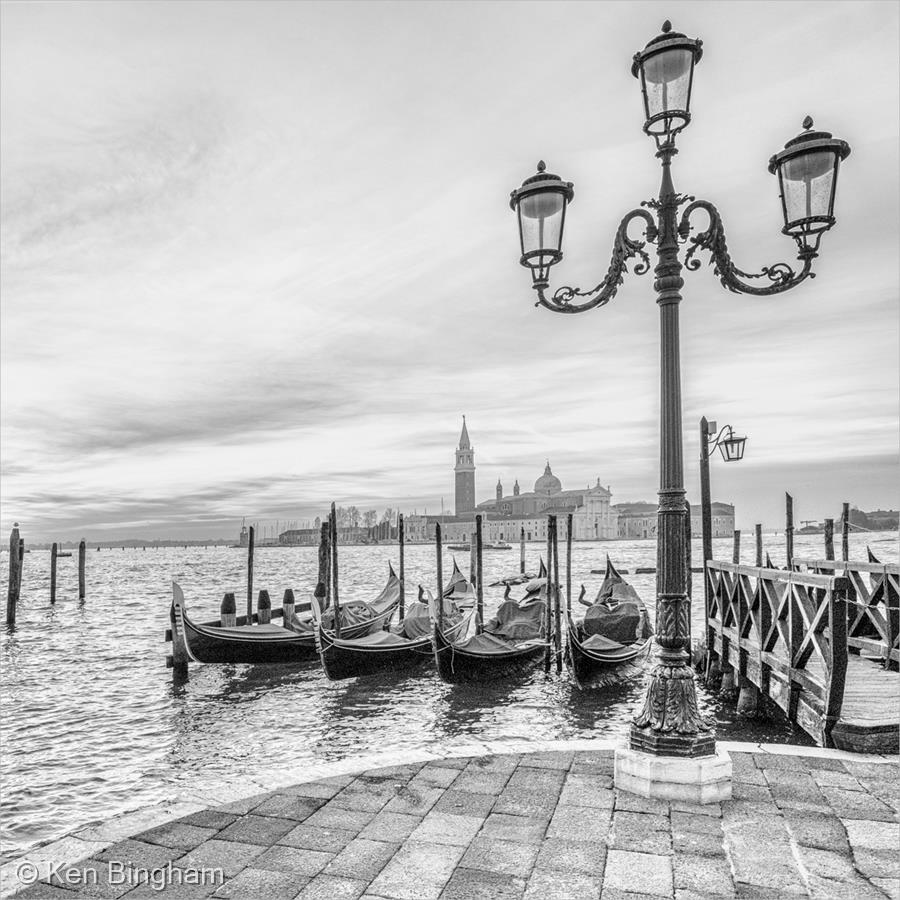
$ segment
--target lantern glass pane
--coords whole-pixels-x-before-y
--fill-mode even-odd
[[[745,438],[730,437],[720,443],[720,450],[725,461],[739,461],[743,457]]]
[[[519,211],[523,254],[544,250],[558,252],[560,248],[565,200],[563,194],[557,191],[546,191],[526,196],[519,201]]]
[[[813,217],[830,217],[832,213],[833,185],[836,166],[836,157],[833,151],[825,149],[797,155],[784,161],[782,165],[781,177],[786,224],[789,228],[792,223]]]
[[[651,119],[658,115],[675,112],[688,112],[693,55],[690,49],[674,48],[663,51],[648,58],[643,63],[643,75],[646,94],[647,118]],[[663,133],[668,130],[666,117],[650,126],[651,133]]]

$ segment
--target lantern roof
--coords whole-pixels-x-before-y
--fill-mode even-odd
[[[565,194],[567,200],[571,201],[574,195],[573,184],[569,182],[563,182],[560,176],[546,171],[546,163],[541,159],[537,165],[536,174],[525,179],[520,188],[513,190],[510,195],[510,206],[514,211],[519,200],[524,196],[547,189],[555,189]]]
[[[828,149],[836,151],[842,161],[850,154],[850,148],[846,141],[834,138],[830,132],[812,130],[814,125],[813,119],[808,115],[803,121],[802,126],[805,130],[786,143],[784,149],[770,158],[768,168],[769,172],[774,174],[778,166],[785,160],[799,154],[821,149]]]
[[[643,50],[636,53],[633,58],[632,73],[634,77],[638,77],[642,63],[647,58],[665,50],[675,48],[682,48],[691,50],[694,55],[694,63],[698,62],[702,56],[702,40],[689,38],[683,33],[673,32],[671,22],[667,19],[663,24],[660,34],[649,41]]]

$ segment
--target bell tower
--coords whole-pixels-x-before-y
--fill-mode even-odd
[[[463,424],[458,446],[455,456],[455,516],[463,516],[474,513],[475,507],[475,476],[474,451],[471,446],[466,426],[465,417],[463,415]]]

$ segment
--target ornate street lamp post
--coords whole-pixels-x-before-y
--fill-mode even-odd
[[[712,559],[712,527],[709,461],[710,450],[714,450],[718,447],[724,460],[728,462],[740,461],[743,457],[746,438],[734,435],[731,425],[726,425],[716,433],[717,423],[708,421],[704,416],[700,422],[700,471],[702,544],[704,599],[704,622],[709,623],[709,587],[706,566],[707,562]],[[711,635],[705,623],[704,632],[707,649],[712,646]]]
[[[728,252],[721,217],[712,203],[676,193],[670,172],[677,134],[691,122],[690,104],[694,69],[702,55],[701,41],[672,31],[667,21],[660,34],[634,56],[632,72],[641,84],[645,113],[644,131],[654,138],[663,173],[658,195],[624,216],[616,233],[610,265],[604,279],[588,292],[565,286],[548,295],[550,268],[561,260],[566,207],[574,195],[572,184],[546,172],[544,162],[538,163],[538,171],[511,194],[510,206],[518,215],[522,265],[530,268],[538,305],[559,313],[578,313],[604,305],[616,294],[630,259],[635,258],[634,274],[644,274],[652,268],[646,244],[656,244],[655,287],[661,322],[661,432],[657,578],[657,633],[660,652],[642,708],[632,721],[630,748],[665,756],[700,757],[715,753],[713,724],[700,716],[688,650],[689,606],[685,560],[689,521],[684,499],[678,316],[683,267],[695,271],[701,264],[695,253],[709,250],[715,273],[730,291],[768,296],[793,288],[809,277],[822,234],[834,224],[833,208],[839,163],[849,155],[849,145],[825,132],[813,131],[809,117],[803,122],[804,131],[770,159],[769,170],[778,175],[784,218],[783,233],[792,236],[798,245],[799,272],[782,262],[750,275],[735,266]],[[691,216],[701,209],[709,220],[705,230],[692,236]],[[629,237],[628,228],[634,220],[641,220],[644,240]],[[683,263],[678,256],[681,244],[689,245]]]

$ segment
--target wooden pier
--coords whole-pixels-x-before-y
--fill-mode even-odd
[[[900,565],[792,558],[791,570],[738,565],[732,562],[711,560],[707,566],[707,647],[727,675],[746,690],[759,692],[772,700],[821,745],[859,752],[897,753],[900,737],[900,685],[898,637],[898,589]]]

